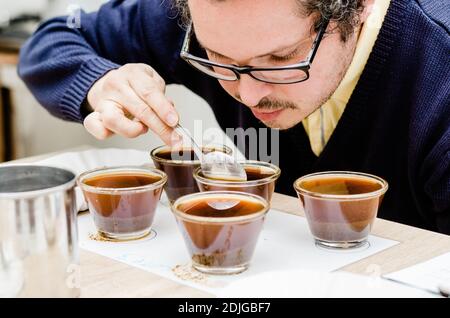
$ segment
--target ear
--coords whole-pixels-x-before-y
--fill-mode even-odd
[[[360,20],[361,24],[365,22],[370,14],[372,12],[374,3],[377,0],[365,0],[364,3],[364,7],[363,11],[360,16]]]

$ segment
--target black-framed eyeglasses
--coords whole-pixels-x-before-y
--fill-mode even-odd
[[[277,67],[262,67],[240,66],[229,64],[224,64],[211,61],[210,60],[195,56],[189,53],[190,41],[193,32],[192,21],[188,28],[185,36],[180,54],[180,57],[198,70],[210,76],[220,80],[229,81],[235,81],[239,80],[241,74],[246,74],[259,81],[275,84],[291,84],[306,81],[309,77],[309,70],[313,61],[321,41],[328,25],[329,20],[325,20],[318,32],[313,43],[310,51],[306,59],[300,62],[295,64]]]

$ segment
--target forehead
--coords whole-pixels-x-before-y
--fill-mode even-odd
[[[239,61],[251,58],[281,47],[293,44],[308,37],[311,29],[311,19],[302,16],[297,0],[259,0],[255,1],[241,0],[189,0],[189,7],[193,22],[196,36],[201,43],[209,49]]]

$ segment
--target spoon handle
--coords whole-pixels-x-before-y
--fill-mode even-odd
[[[194,152],[201,162],[203,158],[203,153],[201,149],[195,141],[190,132],[178,123],[175,127],[175,131],[181,135],[182,137],[187,139],[190,140]]]

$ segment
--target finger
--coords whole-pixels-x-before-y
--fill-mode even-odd
[[[100,113],[96,112],[92,112],[85,118],[83,124],[86,130],[92,135],[96,138],[100,140],[103,140],[109,137],[114,133],[105,127],[104,126],[101,120]]]
[[[163,122],[161,120],[149,107],[147,107],[146,116],[148,123],[148,127],[157,135],[158,135],[165,144],[173,146],[182,142],[182,138],[174,130],[174,129],[168,126]]]
[[[121,95],[116,97],[117,102],[121,104],[124,109],[135,117],[134,121],[138,120],[144,123],[148,127],[163,140],[166,144],[171,145],[181,142],[181,137],[176,133],[174,133],[173,128],[169,126],[159,118],[153,110],[131,89],[121,89]]]
[[[142,76],[138,76],[135,78],[128,81],[130,85],[136,94],[143,101],[151,108],[164,123],[171,127],[176,126],[179,120],[179,117],[172,103],[168,100],[164,94],[164,90],[165,84],[160,84],[160,80],[158,80],[153,77],[149,80],[142,80]],[[146,111],[142,109],[140,113],[135,116],[145,123],[146,120],[148,120]],[[144,74],[145,78],[149,78],[148,74]]]
[[[100,107],[101,111],[100,114],[101,120],[104,126],[109,130],[119,135],[129,138],[134,138],[147,132],[147,128],[142,122],[133,120],[127,117],[123,109],[124,106],[116,102],[110,101],[104,101]]]
[[[166,86],[164,80],[153,68],[146,64],[138,64],[139,67],[135,69],[136,73],[144,73],[148,76],[152,77],[152,78],[157,85],[158,88],[164,93],[165,93]]]

